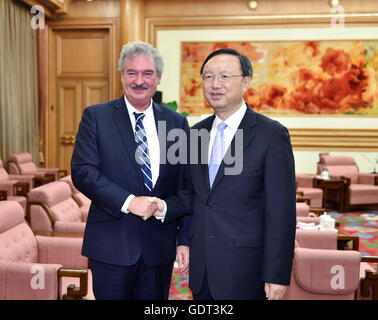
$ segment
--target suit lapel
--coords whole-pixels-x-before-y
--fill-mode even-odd
[[[241,130],[243,138],[243,145],[242,152],[244,153],[251,142],[254,138],[256,134],[255,130],[256,120],[256,115],[254,111],[247,104],[247,109],[245,114],[237,130]],[[216,187],[223,177],[225,172],[225,168],[235,165],[235,162],[227,165],[223,160],[220,165],[212,187],[211,192]],[[236,157],[240,157],[243,155],[235,155],[235,150],[238,150],[235,146],[235,135],[228,149],[225,154],[234,155],[236,162]],[[207,175],[208,178],[208,172]]]
[[[140,168],[139,164],[136,162],[135,157],[136,146],[134,133],[132,127],[131,123],[127,109],[123,96],[118,100],[117,100],[114,106],[113,113],[113,117],[117,127],[127,154],[129,155],[131,161],[130,162],[140,174],[141,181],[143,181],[143,177]]]
[[[215,114],[213,114],[213,115],[209,117],[204,121],[203,126],[198,130],[203,130],[204,128],[207,132],[207,134],[202,137],[198,144],[198,159],[200,166],[200,173],[207,191],[211,190],[210,189],[209,181],[208,164],[208,154],[209,150],[210,134],[213,122],[215,118]],[[204,154],[202,154],[202,150],[204,150]],[[203,159],[204,161],[201,160]]]
[[[158,188],[160,183],[163,181],[163,178],[166,173],[167,165],[167,158],[166,160],[167,152],[167,135],[170,129],[173,128],[168,127],[168,123],[164,113],[164,109],[159,105],[153,102],[153,109],[156,129],[157,131],[160,147],[160,158],[159,175],[157,180],[153,189]],[[159,122],[165,122],[165,133],[161,125],[159,126]]]

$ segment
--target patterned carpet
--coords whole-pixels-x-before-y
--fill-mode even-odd
[[[336,219],[336,222],[340,222],[340,231],[345,234],[359,235],[360,239],[359,246],[360,244],[360,252],[364,255],[371,255],[378,256],[378,211],[368,211],[366,212],[356,212],[348,213],[328,212],[332,217]],[[189,274],[187,273],[183,275],[179,272],[177,268],[175,267],[173,272],[169,300],[192,300],[192,294],[188,286],[189,278]],[[372,266],[376,268],[376,264]]]
[[[345,234],[358,235],[360,239],[359,244],[359,250],[363,255],[367,255],[378,256],[378,211],[369,211],[365,212],[358,212],[344,213],[332,212],[328,213],[340,223],[340,231]],[[372,266],[376,269],[376,264]]]
[[[179,269],[176,266],[176,262],[175,265],[172,276],[171,285],[169,296],[169,300],[193,300],[191,291],[188,287],[189,281],[189,273],[187,272],[183,274],[177,270]]]

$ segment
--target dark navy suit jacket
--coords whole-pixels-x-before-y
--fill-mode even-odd
[[[82,254],[92,259],[107,263],[127,266],[135,264],[142,255],[145,263],[151,266],[159,266],[171,264],[175,260],[176,250],[176,245],[190,245],[190,216],[187,215],[164,224],[160,221],[153,217],[145,221],[133,214],[126,214],[120,211],[127,197],[131,194],[138,196],[146,195],[141,170],[135,159],[135,153],[136,147],[133,130],[123,96],[119,99],[87,107],[84,111],[77,135],[75,146],[71,162],[72,178],[75,187],[92,200],[84,236]],[[184,166],[179,164],[175,165],[161,163],[158,180],[152,191],[152,195],[163,199],[176,193],[182,186]],[[166,122],[166,135],[170,129],[179,128],[188,131],[188,125],[185,117],[161,105],[153,103],[153,110],[157,129],[159,121]],[[165,134],[160,144],[161,153],[165,152],[175,141],[165,141]]]
[[[296,221],[296,193],[294,160],[288,130],[281,124],[255,112],[249,106],[239,126],[243,133],[243,150],[242,154],[243,168],[239,175],[225,175],[225,167],[235,165],[222,163],[219,169],[212,188],[209,187],[208,164],[190,165],[190,176],[188,185],[192,189],[180,195],[181,201],[192,208],[192,241],[190,249],[190,287],[194,294],[200,292],[206,268],[211,293],[215,299],[265,299],[264,282],[287,285],[290,280],[294,248]],[[214,115],[194,125],[193,129],[204,129],[210,132],[215,116]],[[179,215],[179,211],[168,201],[167,222]],[[201,156],[201,151],[206,150],[205,160],[207,159],[209,137],[203,139],[204,147],[199,143],[198,150],[189,150]],[[235,152],[235,139],[227,152]]]

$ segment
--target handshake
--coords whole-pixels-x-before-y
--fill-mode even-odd
[[[127,209],[133,214],[139,216],[144,220],[148,219],[152,216],[158,217],[162,217],[165,210],[166,206],[164,201],[158,198],[154,197],[143,196],[133,197]]]

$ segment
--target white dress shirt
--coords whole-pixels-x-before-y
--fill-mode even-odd
[[[226,152],[231,143],[240,124],[240,123],[244,116],[247,109],[247,105],[243,102],[239,109],[226,119],[224,122],[227,126],[224,131],[225,151]],[[208,154],[208,164],[210,161],[211,153],[215,138],[218,129],[217,128],[218,124],[223,121],[216,115],[212,125],[212,130],[211,128],[210,136]]]
[[[151,168],[152,182],[154,187],[159,176],[160,162],[160,146],[157,132],[153,110],[152,105],[152,99],[149,107],[143,112],[145,115],[143,119],[143,124],[146,133],[150,160]],[[133,129],[133,133],[135,133],[136,120],[133,112],[142,113],[139,111],[129,103],[125,95],[124,96],[125,102],[129,115],[131,123]],[[135,196],[131,194],[126,200],[123,206],[122,205],[121,211],[125,213],[129,213],[128,208],[131,201]]]

